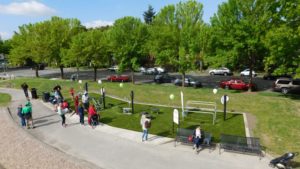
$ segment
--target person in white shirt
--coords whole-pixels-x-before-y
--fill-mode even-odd
[[[194,140],[193,138],[194,144],[193,148],[195,149],[195,147],[197,151],[198,150],[201,142],[201,129],[199,125],[194,131],[194,135],[193,133],[194,137]]]

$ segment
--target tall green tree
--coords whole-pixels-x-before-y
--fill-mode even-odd
[[[291,74],[296,73],[296,77],[300,77],[300,31],[300,0],[291,1],[279,0],[273,3],[274,12],[272,14],[272,19],[273,27],[268,32],[264,40],[266,48],[268,49],[268,53],[264,59],[265,70],[270,73],[277,74]]]
[[[185,75],[188,70],[194,69],[196,60],[199,56],[201,51],[201,43],[198,38],[201,31],[202,25],[204,24],[202,19],[203,13],[203,5],[194,0],[190,0],[183,3],[181,2],[176,5],[169,5],[165,7],[159,12],[154,21],[151,32],[152,42],[152,52],[155,54],[156,64],[161,65],[172,65],[177,68],[182,75],[183,80]],[[184,86],[184,79],[182,84]]]
[[[48,29],[49,34],[47,34],[47,41],[51,50],[51,57],[49,58],[49,62],[53,63],[53,65],[59,67],[61,72],[61,79],[62,77],[63,79],[64,75],[63,69],[65,65],[64,65],[62,60],[64,53],[64,49],[68,49],[71,42],[72,37],[81,32],[85,30],[85,28],[83,27],[78,19],[66,19],[58,17],[57,18],[56,16],[51,18],[51,20],[45,21],[49,26],[49,31]]]
[[[17,64],[15,65],[22,64],[20,65],[25,64],[25,61],[29,59],[33,61],[35,63],[35,67],[36,77],[39,77],[38,71],[39,69],[39,63],[43,63],[46,59],[50,57],[51,52],[47,41],[45,41],[45,37],[47,36],[48,30],[48,25],[41,22],[40,23],[24,25],[19,27],[19,32],[14,35],[11,42],[12,46],[12,49],[9,55],[9,61],[13,64]]]
[[[219,6],[218,12],[212,19],[212,25],[215,32],[216,32],[215,37],[217,41],[215,50],[217,56],[220,55],[227,54],[226,58],[229,64],[231,63],[232,68],[236,70],[243,69],[246,65],[250,70],[250,74],[249,78],[251,84],[252,80],[252,72],[254,65],[260,70],[263,66],[263,59],[267,51],[263,44],[263,38],[265,37],[267,30],[271,27],[271,23],[269,23],[271,16],[270,11],[272,4],[267,0],[255,1],[257,0],[229,0],[228,2],[223,4]]]
[[[114,57],[118,60],[119,70],[123,71],[128,68],[131,72],[132,83],[134,83],[134,72],[140,65],[140,61],[142,57],[146,55],[146,53],[143,47],[147,40],[148,34],[146,27],[138,18],[130,17],[123,17],[123,18],[116,20],[114,24],[110,33],[111,35],[112,45],[114,49],[113,53]]]
[[[150,5],[148,6],[148,10],[143,13],[143,15],[145,23],[150,24],[151,24],[155,16],[156,12],[155,12],[153,7]]]

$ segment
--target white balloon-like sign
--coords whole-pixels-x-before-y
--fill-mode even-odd
[[[81,84],[82,82],[82,80],[77,81]]]
[[[172,100],[175,98],[174,94],[170,94],[169,98]]]
[[[216,94],[217,94],[218,90],[215,88],[214,90],[213,88],[213,93]]]
[[[118,85],[122,88],[123,87],[123,83],[121,83]]]
[[[98,82],[98,84],[102,84],[102,80],[99,79]]]

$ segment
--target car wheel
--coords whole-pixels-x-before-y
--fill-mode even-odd
[[[213,76],[214,76],[214,72],[211,72],[210,75]]]
[[[287,94],[289,91],[289,89],[287,88],[282,88],[281,91],[283,94]]]
[[[224,75],[225,76],[227,76],[229,74],[225,72]]]

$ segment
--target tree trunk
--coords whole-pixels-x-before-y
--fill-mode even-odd
[[[97,67],[94,67],[94,81],[96,81],[97,77]]]
[[[35,73],[36,77],[39,77],[39,74],[38,69],[39,71],[39,67],[38,64],[35,68]]]
[[[182,87],[184,87],[185,81],[185,72],[183,72],[182,75]]]
[[[249,76],[249,86],[248,91],[251,92],[252,92],[252,86],[251,88],[252,84],[252,77],[253,63],[253,56],[252,52],[249,52],[250,64],[249,71],[250,69]]]
[[[61,64],[60,69],[61,75],[61,79],[65,78],[64,77],[64,73],[63,68],[64,68]]]
[[[135,84],[134,73],[133,69],[131,69],[131,76],[132,84]]]

